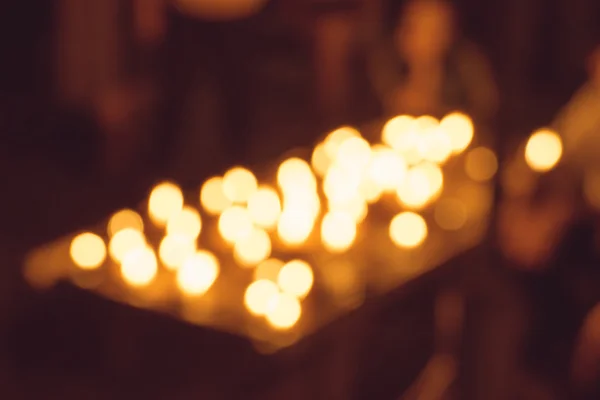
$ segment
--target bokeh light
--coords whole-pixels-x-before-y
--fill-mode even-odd
[[[313,212],[309,209],[284,209],[277,224],[277,231],[279,239],[285,244],[289,246],[299,246],[306,242],[313,230],[315,222]]]
[[[352,245],[356,237],[357,229],[356,224],[352,216],[347,213],[339,211],[333,211],[326,214],[323,218],[321,226],[321,239],[325,248],[331,252],[343,252],[349,249]]]
[[[127,252],[124,256],[121,266],[121,273],[124,280],[129,284],[136,287],[145,286],[151,283],[156,276],[158,270],[156,257],[154,252],[149,246],[143,246],[145,247],[136,248]]]
[[[270,280],[257,280],[249,285],[246,290],[244,296],[244,303],[247,309],[252,315],[259,316],[264,316],[267,312],[270,303],[276,301],[276,299],[279,294],[279,290],[276,284]]]
[[[461,229],[465,224],[468,218],[466,206],[460,200],[448,198],[449,199],[441,199],[436,205],[434,213],[434,217],[437,224],[443,229],[449,231],[455,231]]]
[[[329,202],[329,211],[340,211],[350,215],[357,224],[362,222],[366,218],[368,214],[368,204],[365,199],[360,196],[357,196],[352,199],[348,201],[340,203]]]
[[[347,170],[338,165],[333,165],[327,173],[323,182],[323,190],[329,201],[336,203],[342,203],[350,201],[358,195],[362,179],[358,171]]]
[[[297,157],[293,157],[282,162],[278,169],[277,176],[277,182],[283,193],[289,192],[293,193],[298,191],[307,190],[316,191],[316,179],[309,164],[305,161]]]
[[[225,195],[223,184],[223,178],[219,177],[213,177],[209,179],[202,185],[200,193],[200,202],[205,211],[209,214],[214,215],[220,215],[225,209],[229,208],[232,204],[231,200]]]
[[[219,218],[218,225],[218,229],[221,236],[227,243],[234,244],[237,240],[250,234],[253,228],[253,224],[248,211],[244,208],[239,206],[232,206],[224,211]]]
[[[126,253],[138,248],[142,248],[146,246],[146,240],[142,233],[135,229],[127,228],[118,232],[110,239],[109,246],[109,253],[112,259],[116,262],[122,262]]]
[[[198,296],[204,294],[213,284],[218,277],[220,268],[218,259],[210,252],[204,250],[200,250],[188,257],[177,272],[177,284],[180,290],[187,295],[192,296]]]
[[[258,188],[258,183],[254,174],[250,171],[241,167],[234,167],[226,172],[223,177],[223,190],[226,196],[231,202],[241,204],[246,203],[248,199]]]
[[[445,131],[449,138],[452,147],[452,151],[454,154],[458,154],[464,151],[470,144],[474,135],[474,127],[470,118],[466,115],[458,112],[454,112],[444,117],[440,122],[440,126],[444,132]]]
[[[436,126],[436,127],[423,132],[423,141],[422,154],[424,159],[439,164],[444,164],[452,154],[453,150],[452,143],[450,138],[446,131],[441,128]]]
[[[300,260],[292,260],[284,265],[279,272],[277,279],[277,283],[283,292],[293,295],[299,298],[303,298],[307,296],[313,286],[314,278],[313,272],[311,267],[307,262]]]
[[[270,229],[276,227],[279,216],[281,213],[281,202],[276,191],[270,187],[262,186],[257,191],[252,194],[248,200],[247,208],[250,216],[255,225],[266,229]]]
[[[374,182],[378,189],[383,192],[387,192],[394,191],[403,181],[406,175],[407,169],[407,164],[401,156],[391,149],[387,148],[378,148],[373,151],[373,156],[368,171],[369,179]]]
[[[108,231],[109,237],[114,236],[118,232],[124,229],[128,228],[137,230],[143,233],[144,229],[143,218],[136,212],[132,210],[128,209],[123,209],[113,214],[110,219],[108,225]]]
[[[404,181],[397,189],[396,195],[401,204],[409,208],[418,209],[422,208],[429,203],[435,190],[429,177],[426,170],[414,167],[409,170]]]
[[[328,156],[325,147],[325,143],[319,143],[314,149],[311,158],[311,164],[314,171],[316,175],[320,177],[324,177],[331,164],[332,160]]]
[[[335,160],[340,146],[345,140],[352,138],[358,138],[362,136],[359,131],[351,127],[345,126],[337,129],[330,133],[326,138],[324,142],[324,147],[327,157],[331,160]]]
[[[415,127],[414,118],[406,115],[399,115],[387,121],[382,130],[382,134],[381,138],[382,142],[395,149],[400,150],[404,147],[407,133],[411,132]]]
[[[371,150],[369,142],[360,137],[353,137],[347,139],[340,144],[336,155],[335,162],[343,168],[347,170],[357,170],[361,171],[369,165],[371,158]]]
[[[249,233],[249,234],[240,238],[235,242],[234,251],[234,258],[239,265],[246,267],[254,266],[265,260],[270,256],[272,247],[269,235],[263,230],[258,228],[254,228]]]
[[[188,236],[180,235],[167,235],[162,240],[159,246],[159,257],[163,265],[170,270],[175,270],[181,267],[181,266],[185,260],[196,252],[196,240]]]
[[[87,270],[92,270],[101,266],[106,258],[106,247],[102,238],[92,233],[87,232],[76,236],[72,241],[70,247],[70,254],[71,258],[76,265],[82,269]]]
[[[301,316],[302,311],[300,302],[295,296],[285,293],[279,293],[269,302],[266,315],[267,320],[274,329],[285,330],[292,328],[297,323]]]
[[[254,273],[254,280],[270,280],[276,282],[280,270],[285,263],[281,260],[276,258],[271,258],[262,262],[255,268]]]
[[[174,235],[185,236],[196,240],[200,234],[202,226],[201,218],[199,212],[195,209],[191,207],[184,207],[181,211],[171,216],[167,222],[166,231],[167,235]]]
[[[401,248],[414,248],[422,244],[426,238],[428,233],[427,225],[424,219],[418,214],[411,212],[402,212],[394,217],[391,222],[389,228],[389,234],[392,241],[395,245]]]
[[[550,130],[543,129],[537,131],[530,136],[525,148],[525,159],[530,168],[539,172],[546,172],[554,168],[560,160],[563,151],[561,138],[558,134]]]
[[[498,161],[496,156],[493,151],[485,147],[478,147],[468,152],[465,159],[465,171],[468,177],[475,181],[484,182],[493,178],[498,169]]]
[[[170,217],[182,210],[184,202],[183,194],[180,188],[173,183],[167,182],[163,182],[155,187],[151,192],[149,197],[148,208],[149,215],[152,221],[158,226],[164,226]]]

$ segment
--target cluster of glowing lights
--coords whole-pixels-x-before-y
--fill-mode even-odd
[[[558,163],[562,156],[563,148],[561,138],[557,133],[547,129],[542,129],[533,133],[528,140],[525,149],[525,159],[529,167],[533,170],[539,172],[546,172],[552,170]]]

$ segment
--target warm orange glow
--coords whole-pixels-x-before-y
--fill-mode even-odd
[[[170,217],[179,212],[180,212],[183,207],[184,201],[183,195],[180,188],[173,183],[165,182],[156,186],[152,191],[149,197],[148,208],[149,215],[152,221],[158,226],[164,226]]]
[[[212,215],[219,215],[226,209],[232,205],[232,203],[225,194],[223,184],[223,178],[219,177],[212,177],[203,184],[200,193],[200,203],[206,212]]]
[[[299,158],[293,157],[282,162],[278,169],[277,176],[277,182],[283,193],[290,192],[295,192],[303,190],[308,190],[312,191],[316,190],[316,179],[309,164],[305,161]]]
[[[87,270],[92,270],[101,266],[106,258],[106,247],[102,238],[92,233],[81,233],[73,239],[70,246],[70,255],[75,264],[82,269]]]
[[[393,191],[402,183],[405,178],[407,170],[407,164],[401,156],[393,150],[388,148],[379,148],[373,151],[373,156],[368,169],[368,177],[376,186],[380,191],[385,192]]]
[[[196,252],[196,241],[188,236],[176,235],[169,235],[164,237],[159,246],[159,258],[165,267],[170,270],[175,270],[181,267],[181,266],[185,260]]]
[[[292,328],[297,323],[300,318],[302,310],[299,300],[292,295],[285,293],[280,293],[272,299],[268,304],[266,316],[267,320],[272,327],[276,329],[285,330]]]
[[[413,168],[408,171],[405,181],[398,187],[396,194],[399,201],[407,207],[418,209],[422,208],[428,204],[435,190],[431,183],[426,171],[422,169]]]
[[[355,223],[360,223],[367,217],[368,213],[368,205],[365,199],[359,196],[357,196],[350,200],[346,202],[340,203],[329,202],[329,211],[340,211],[345,213],[351,216]]]
[[[256,268],[254,272],[254,280],[270,280],[276,282],[280,270],[283,266],[284,262],[280,260],[275,258],[271,258],[260,263]]]
[[[279,216],[281,213],[281,202],[276,191],[270,187],[262,186],[256,192],[252,194],[248,200],[247,208],[252,221],[258,226],[266,229],[270,229],[276,227]]]
[[[223,177],[223,190],[225,195],[231,202],[241,204],[246,203],[248,199],[258,188],[258,183],[254,174],[250,171],[241,167],[234,167],[226,172]]]
[[[124,209],[115,213],[110,219],[108,225],[108,233],[110,237],[114,236],[118,231],[129,228],[137,230],[143,233],[144,229],[143,218],[136,212],[132,210],[128,209]]]
[[[413,117],[405,115],[399,115],[387,121],[382,130],[382,134],[381,138],[382,142],[397,150],[402,150],[405,146],[406,137],[407,133],[413,130],[415,126]]]
[[[554,168],[559,161],[562,155],[562,142],[560,136],[551,130],[543,129],[532,134],[527,143],[525,150],[525,159],[530,168],[539,172],[546,172]]]
[[[313,286],[314,278],[311,266],[306,262],[299,260],[293,260],[284,265],[279,272],[277,280],[278,285],[284,293],[290,294],[299,298],[303,298],[307,296]]]
[[[468,218],[466,207],[461,201],[454,199],[441,199],[436,205],[434,217],[436,222],[442,229],[449,231],[455,231],[461,229],[465,224]]]
[[[234,258],[239,265],[246,267],[251,267],[256,265],[265,260],[270,256],[272,247],[270,237],[264,230],[257,228],[253,228],[249,233],[249,234],[240,238],[235,242],[234,251]]]
[[[475,181],[482,182],[492,179],[498,170],[498,161],[493,151],[484,147],[479,147],[470,151],[467,155],[465,161],[465,171],[468,176]]]
[[[150,247],[145,246],[128,251],[123,258],[123,261],[121,265],[121,271],[123,279],[129,284],[136,287],[145,286],[151,283],[156,276],[158,270],[156,257],[154,252]]]
[[[204,250],[200,250],[187,258],[177,273],[177,282],[178,286],[182,292],[190,296],[198,296],[204,294],[213,285],[219,274],[219,260],[211,253]]]
[[[333,165],[327,173],[323,183],[323,190],[329,201],[336,203],[342,203],[350,201],[358,195],[361,182],[361,174],[356,171],[349,170],[337,165]]]
[[[470,144],[474,135],[474,129],[473,124],[470,118],[464,114],[456,112],[448,115],[441,120],[440,125],[449,137],[451,144],[453,153],[456,154],[463,152]]]
[[[284,209],[278,222],[277,229],[278,236],[283,243],[289,246],[299,246],[306,242],[313,230],[315,222],[313,212],[308,209]]]
[[[360,132],[354,128],[346,126],[337,129],[330,133],[326,138],[324,142],[325,151],[327,156],[331,160],[335,160],[340,146],[345,140],[355,137],[361,137]]]
[[[442,164],[447,161],[450,156],[452,155],[453,149],[451,140],[448,134],[443,130],[439,126],[424,132],[423,144],[422,149],[423,158],[427,160],[438,164]]]
[[[319,143],[314,149],[312,154],[311,161],[311,165],[317,176],[324,177],[332,161],[328,156],[325,147],[324,143]]]
[[[404,212],[395,216],[390,223],[389,234],[394,244],[402,248],[415,248],[422,244],[426,238],[428,233],[427,225],[424,219],[418,214],[410,212]]]
[[[249,285],[246,290],[244,296],[244,303],[247,309],[252,315],[259,316],[264,316],[267,312],[270,303],[277,301],[277,297],[279,294],[279,290],[277,286],[273,281],[267,280],[257,280]]]
[[[238,240],[250,234],[253,228],[253,224],[248,211],[244,208],[239,206],[232,206],[223,212],[220,217],[218,223],[218,230],[224,240],[229,244],[233,244]]]
[[[196,240],[200,234],[202,226],[201,218],[199,212],[195,209],[191,207],[185,207],[178,213],[170,217],[167,223],[166,229],[167,235],[174,235],[185,236]]]
[[[596,209],[600,209],[600,171],[598,170],[590,169],[584,172],[583,187],[583,191],[584,197],[588,205]]]
[[[333,211],[326,214],[323,218],[321,226],[321,239],[324,246],[328,251],[337,253],[347,251],[352,245],[356,237],[357,230],[355,221],[350,215],[344,212],[337,211]]]
[[[361,171],[369,165],[371,158],[371,151],[370,144],[364,139],[360,137],[353,137],[345,140],[339,146],[335,160],[336,163],[347,170],[356,170]]]
[[[109,252],[112,259],[116,262],[121,262],[126,253],[138,248],[142,248],[146,246],[146,242],[145,238],[141,232],[137,230],[129,228],[126,228],[116,233],[111,239],[109,243]]]

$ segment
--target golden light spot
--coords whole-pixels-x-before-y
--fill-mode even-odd
[[[414,118],[406,115],[399,115],[387,121],[382,130],[382,134],[381,138],[382,142],[395,149],[399,150],[404,147],[405,137],[407,133],[414,129],[415,125],[414,122]]]
[[[402,183],[405,178],[407,170],[407,165],[403,158],[397,153],[391,149],[385,148],[373,151],[373,156],[368,171],[368,178],[383,192],[388,192],[393,191]]]
[[[252,221],[258,226],[266,229],[270,229],[276,227],[279,216],[281,213],[281,203],[278,195],[276,191],[269,187],[264,186],[259,188],[256,192],[252,194],[248,200],[247,208]]]
[[[151,192],[149,197],[148,208],[149,215],[152,221],[158,226],[164,226],[170,217],[182,210],[184,202],[183,194],[180,188],[173,183],[167,182],[163,182],[155,187]]]
[[[223,178],[219,177],[212,177],[203,184],[200,193],[200,202],[205,211],[209,214],[214,215],[220,215],[225,209],[229,208],[232,204],[231,200],[225,195],[223,184]]]
[[[143,218],[136,212],[132,210],[128,209],[123,209],[113,214],[109,221],[108,226],[108,231],[109,237],[111,237],[121,230],[129,228],[137,230],[143,233],[144,229]]]
[[[420,167],[421,168],[414,167],[408,171],[405,181],[398,187],[396,194],[400,203],[409,208],[420,209],[427,205],[435,194],[438,189],[437,186],[439,182],[435,180],[436,176],[426,168]]]
[[[264,230],[257,228],[253,228],[249,234],[237,240],[234,247],[234,258],[239,265],[246,267],[254,266],[265,260],[270,256],[272,247],[269,235]]]
[[[428,233],[427,225],[424,219],[418,214],[410,212],[404,212],[395,216],[392,220],[389,227],[389,235],[395,245],[402,248],[415,248],[422,244],[426,238]]]
[[[424,132],[423,145],[423,158],[429,161],[439,164],[445,163],[452,154],[453,149],[450,137],[443,129],[437,127],[428,131]]]
[[[530,168],[539,172],[546,172],[554,168],[559,161],[562,155],[562,142],[558,134],[550,130],[543,129],[533,133],[526,144],[525,153],[525,159]]]
[[[276,299],[279,293],[279,290],[277,286],[273,281],[267,280],[257,280],[249,285],[246,290],[244,296],[244,303],[247,309],[252,315],[259,316],[264,316],[267,312],[270,303],[277,300]]]
[[[299,298],[304,298],[310,291],[313,285],[314,278],[311,266],[304,261],[298,260],[292,260],[284,265],[279,272],[277,280],[278,285],[284,293],[290,294]]]
[[[213,285],[219,274],[219,260],[211,253],[204,250],[200,250],[187,258],[177,273],[177,282],[178,286],[182,292],[190,296],[198,296],[204,294]]]
[[[340,144],[335,160],[336,163],[348,170],[358,170],[360,171],[369,165],[371,158],[371,151],[370,144],[364,139],[360,137],[354,137],[347,139]]]
[[[362,222],[367,217],[368,213],[368,205],[366,201],[359,196],[356,197],[347,202],[339,203],[329,202],[329,211],[340,211],[350,215],[357,224]]]
[[[297,323],[300,318],[302,310],[299,300],[292,295],[285,293],[279,293],[268,304],[266,316],[267,320],[272,327],[276,329],[285,330],[292,328]]]
[[[255,268],[254,275],[254,280],[270,280],[276,282],[280,270],[283,266],[284,262],[280,260],[275,258],[271,258],[266,260],[262,262]]]
[[[199,212],[195,209],[191,207],[185,207],[178,213],[170,217],[167,223],[166,230],[167,235],[174,235],[185,236],[196,240],[200,234],[202,226],[201,218]]]
[[[361,175],[356,171],[348,170],[338,165],[334,165],[329,170],[323,182],[323,190],[327,198],[334,203],[341,203],[350,201],[358,195],[359,190],[361,183]]]
[[[230,244],[234,244],[239,239],[248,235],[252,231],[253,227],[252,221],[248,212],[245,208],[238,206],[232,206],[223,212],[219,218],[218,225],[218,229],[220,234],[225,241]]]
[[[226,197],[232,202],[241,204],[246,203],[248,199],[258,188],[258,183],[254,174],[250,171],[241,167],[234,167],[226,172],[223,177],[223,190]]]
[[[326,214],[323,218],[321,226],[321,239],[323,244],[328,251],[337,253],[347,251],[352,245],[356,237],[357,230],[355,221],[350,215],[344,212],[337,211],[333,211]]]
[[[443,229],[449,231],[455,231],[461,229],[465,224],[467,220],[467,211],[465,205],[461,202],[455,199],[441,199],[436,205],[434,216],[437,224]]]
[[[467,155],[465,161],[465,171],[468,177],[475,181],[482,182],[492,179],[498,170],[498,161],[493,151],[485,147],[479,147],[470,151]]]
[[[289,246],[299,246],[306,242],[313,230],[315,221],[314,216],[311,210],[303,209],[284,209],[278,221],[277,230],[278,236],[283,243]]]
[[[122,262],[125,254],[135,249],[146,247],[146,242],[145,238],[141,232],[137,230],[129,228],[126,228],[116,233],[111,239],[109,243],[109,252],[112,259],[116,262]]]
[[[100,267],[106,258],[106,247],[102,238],[90,232],[80,234],[73,239],[70,246],[70,255],[75,264],[82,269],[87,270],[92,270]]]
[[[361,137],[360,132],[354,128],[346,126],[337,129],[330,133],[326,138],[324,142],[324,146],[327,157],[331,160],[336,159],[339,148],[342,143],[346,140],[355,137]]]
[[[324,177],[332,161],[328,156],[325,147],[324,143],[319,143],[314,149],[311,158],[311,165],[317,176]]]
[[[312,191],[316,190],[316,179],[309,164],[305,161],[297,157],[293,157],[282,162],[278,169],[277,176],[277,183],[283,192],[294,192],[300,190],[308,190]]]
[[[159,258],[165,267],[170,270],[175,270],[181,267],[181,266],[185,260],[196,252],[196,241],[188,236],[174,235],[169,235],[163,238],[159,246]]]
[[[444,130],[450,139],[453,154],[458,154],[464,151],[470,144],[474,135],[474,127],[470,118],[466,115],[458,112],[450,113],[442,119],[439,126]]]
[[[157,260],[154,252],[150,247],[145,246],[128,251],[123,258],[123,261],[121,265],[121,271],[123,279],[129,284],[136,287],[145,286],[151,283],[157,274]]]

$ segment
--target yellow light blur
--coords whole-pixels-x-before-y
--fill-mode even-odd
[[[129,284],[136,287],[145,286],[151,283],[157,274],[157,260],[154,252],[150,247],[145,246],[128,251],[123,258],[123,261],[121,265],[121,273],[124,280]]]
[[[356,196],[356,197],[347,202],[337,203],[329,202],[329,211],[340,211],[350,215],[357,224],[362,222],[367,217],[368,213],[368,204],[365,199],[360,196]]]
[[[300,260],[292,260],[284,265],[279,272],[277,279],[277,282],[281,290],[285,293],[290,294],[298,298],[302,298],[306,297],[312,288],[314,280],[313,272],[311,267],[307,262]]]
[[[525,149],[525,159],[530,168],[539,172],[546,172],[554,168],[559,161],[562,155],[562,142],[558,134],[550,130],[543,129],[537,131],[530,136]]]
[[[368,171],[369,179],[373,181],[380,191],[387,192],[393,191],[402,183],[405,178],[407,170],[407,164],[401,156],[391,149],[387,148],[379,149],[379,148],[373,151],[373,156]]]
[[[237,240],[234,247],[234,258],[239,265],[246,267],[252,267],[267,259],[270,255],[272,249],[270,237],[264,230],[257,228],[253,228],[249,234]]]
[[[309,210],[303,209],[284,209],[277,224],[277,231],[279,239],[285,244],[289,246],[299,246],[306,242],[313,230],[315,221],[313,213]]]
[[[324,177],[330,165],[332,160],[328,156],[325,147],[325,143],[319,143],[314,149],[311,158],[311,165],[317,176]]]
[[[232,244],[241,238],[246,236],[251,233],[253,226],[249,213],[245,208],[238,206],[232,206],[224,211],[219,218],[218,225],[218,229],[221,236],[227,243]]]
[[[128,209],[123,209],[113,214],[109,221],[108,226],[108,231],[109,237],[114,236],[118,231],[129,228],[137,230],[143,233],[144,227],[143,220],[141,216],[136,212],[132,210]]]
[[[149,215],[154,224],[158,226],[164,226],[170,217],[179,212],[183,209],[184,199],[181,189],[175,184],[168,182],[163,182],[155,187],[151,192],[149,197],[148,208]]]
[[[331,252],[340,253],[349,249],[353,244],[356,237],[357,230],[355,221],[349,214],[339,211],[333,211],[326,214],[323,218],[321,225],[321,239],[325,248]]]
[[[253,193],[248,200],[247,208],[252,221],[258,226],[266,229],[270,229],[276,227],[279,216],[281,213],[281,202],[277,193],[275,190],[269,187],[263,186]]]
[[[490,180],[496,173],[498,169],[498,161],[493,151],[485,147],[479,147],[470,151],[467,155],[465,161],[465,171],[468,177],[475,181],[482,182]]]
[[[470,118],[466,115],[458,112],[450,113],[442,119],[439,126],[444,130],[450,139],[453,154],[458,154],[464,151],[470,144],[474,135],[474,127]]]
[[[448,160],[452,153],[453,149],[450,137],[448,135],[443,129],[437,127],[424,132],[423,153],[423,158],[427,160],[438,164],[442,164]]]
[[[435,164],[423,163],[410,169],[407,174],[406,178],[402,184],[398,187],[396,194],[399,201],[407,207],[419,209],[427,205],[441,190],[443,186],[443,176],[440,169]]]
[[[274,258],[270,258],[262,262],[255,268],[254,273],[254,280],[269,280],[275,282],[277,281],[277,277],[281,268],[284,266],[284,262],[278,259]]]
[[[337,129],[330,133],[326,138],[324,142],[324,146],[327,157],[331,160],[336,159],[339,148],[342,143],[346,140],[355,137],[361,137],[360,132],[354,128],[346,126]]]
[[[335,203],[342,203],[350,201],[358,195],[362,179],[360,173],[357,171],[348,170],[338,165],[333,165],[327,173],[323,182],[323,190],[327,199]]]
[[[300,191],[289,193],[284,193],[284,203],[282,212],[293,212],[297,211],[305,215],[309,215],[313,220],[317,217],[321,208],[320,200],[317,192],[306,191]]]
[[[73,239],[70,246],[70,255],[75,264],[82,269],[87,270],[92,270],[100,267],[106,258],[106,247],[102,238],[90,232],[80,234]]]
[[[146,246],[146,240],[142,233],[135,229],[127,228],[118,232],[110,239],[109,246],[109,253],[112,259],[116,262],[122,262],[126,253],[138,248],[142,248]]]
[[[210,252],[204,250],[200,250],[188,257],[177,272],[177,284],[180,290],[187,295],[192,296],[198,296],[204,294],[213,284],[218,277],[220,268],[218,259]]]
[[[203,184],[200,193],[200,202],[205,211],[209,214],[214,215],[219,215],[226,209],[232,205],[232,203],[225,194],[223,184],[223,178],[219,177],[212,177]]]
[[[278,169],[277,176],[277,183],[283,192],[294,192],[300,190],[316,190],[316,179],[309,164],[305,161],[299,158],[293,157],[282,162]]]
[[[267,280],[257,280],[249,285],[246,290],[244,296],[244,303],[247,309],[252,315],[259,316],[264,316],[267,312],[270,303],[275,301],[279,293],[279,290],[277,286],[273,281]]]
[[[414,248],[422,244],[426,238],[428,233],[427,225],[424,219],[418,214],[411,212],[402,212],[394,217],[391,222],[389,228],[389,234],[392,241],[396,246],[403,248]]]
[[[382,134],[381,138],[382,142],[395,149],[399,149],[403,147],[404,137],[408,132],[414,129],[414,118],[406,115],[399,115],[387,121],[382,130]]]
[[[202,226],[201,218],[199,212],[195,209],[191,207],[184,207],[180,212],[170,217],[167,223],[166,230],[167,235],[176,235],[185,236],[196,240],[200,234]]]
[[[349,170],[356,169],[361,170],[365,168],[369,165],[371,158],[371,148],[369,142],[360,137],[354,137],[344,140],[340,145],[335,160],[335,162],[344,168]]]
[[[175,270],[181,267],[185,260],[196,252],[196,241],[188,236],[176,235],[168,235],[163,238],[159,246],[159,258],[165,267],[170,270]]]
[[[433,163],[427,162],[423,162],[412,169],[416,171],[420,171],[427,177],[431,191],[430,195],[430,199],[432,199],[440,194],[443,188],[444,180],[443,172],[439,166]]]
[[[364,176],[360,183],[358,190],[358,196],[365,200],[369,204],[373,204],[380,200],[383,194],[381,187],[374,182],[369,176]]]
[[[465,206],[461,201],[454,199],[441,199],[436,205],[434,216],[436,223],[443,229],[449,231],[455,231],[461,229],[465,224],[467,220],[467,211]]]
[[[232,202],[241,204],[246,203],[248,199],[258,188],[258,183],[254,174],[250,171],[241,167],[234,167],[226,172],[223,177],[223,190],[226,197]]]
[[[297,323],[300,318],[302,310],[299,300],[295,297],[286,293],[278,293],[268,304],[266,316],[268,322],[274,329],[285,330],[292,328]]]

